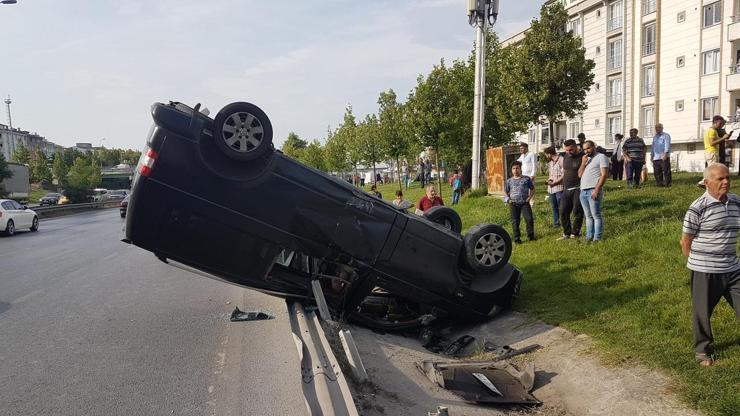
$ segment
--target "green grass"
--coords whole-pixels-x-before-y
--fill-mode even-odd
[[[690,316],[691,310],[689,276],[679,245],[682,219],[690,203],[704,192],[695,185],[700,178],[698,174],[677,174],[672,188],[656,188],[652,179],[641,189],[626,189],[622,183],[607,181],[603,210],[605,221],[604,241],[598,245],[586,245],[578,241],[554,241],[561,233],[559,229],[551,227],[552,218],[549,203],[544,200],[545,186],[539,177],[534,209],[537,241],[515,246],[511,260],[525,275],[521,296],[514,308],[549,323],[591,336],[595,342],[595,349],[607,365],[629,365],[636,363],[661,370],[672,377],[677,391],[688,405],[714,415],[736,415],[740,406],[740,328],[732,310],[722,299],[712,318],[717,362],[711,368],[700,368],[693,360]],[[465,195],[455,208],[462,217],[465,230],[482,221],[501,224],[511,232],[508,208],[499,198],[477,195]],[[403,195],[415,203],[423,192],[417,183]],[[392,200],[397,185],[383,185],[378,188],[386,200]],[[450,187],[443,183],[443,196],[446,204],[450,203]]]
[[[46,194],[50,192],[50,191],[38,188],[32,188],[30,193],[29,194],[28,200],[29,204],[38,204],[40,198],[44,196]]]

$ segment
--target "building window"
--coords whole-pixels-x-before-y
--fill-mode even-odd
[[[568,137],[571,138],[576,138],[577,136],[581,131],[580,126],[580,122],[570,122],[568,126]]]
[[[703,11],[703,27],[708,27],[716,25],[721,22],[721,2],[717,0],[717,2],[704,6]]]
[[[622,133],[622,119],[621,114],[616,114],[612,115],[607,115],[607,131],[606,144],[614,144],[614,135],[618,133]]]
[[[656,44],[656,26],[655,22],[648,24],[644,26],[643,31],[643,35],[642,48],[643,56],[647,56],[655,54]]]
[[[690,154],[694,154],[696,151],[696,144],[694,143],[689,143],[687,146],[687,153]]]
[[[543,144],[547,144],[550,142],[549,137],[549,126],[542,126],[541,129],[541,143]]]
[[[643,3],[643,15],[646,15],[652,13],[656,11],[656,0],[644,0]]]
[[[676,62],[676,66],[677,68],[681,68],[685,66],[685,57],[683,56],[681,56],[677,58]]]
[[[685,11],[684,11],[677,13],[677,22],[680,23],[684,22],[686,18],[686,14]]]
[[[710,98],[705,98],[701,100],[701,109],[702,113],[701,118],[702,121],[711,121],[716,113],[716,108],[718,97],[708,97]]]
[[[720,57],[720,52],[719,48],[714,50],[708,51],[703,53],[703,74],[705,75],[719,73]]]
[[[677,100],[675,103],[675,110],[676,112],[680,112],[684,111],[684,100]]]
[[[616,78],[608,80],[607,103],[607,107],[610,108],[621,106],[622,102],[622,85],[621,78]]]
[[[642,76],[643,84],[643,97],[654,96],[655,94],[655,79],[656,81],[655,72],[655,64],[651,64],[643,67],[643,78]]]
[[[622,28],[622,11],[623,9],[622,4],[622,0],[612,2],[607,9],[608,14],[607,25],[607,31],[610,31]]]
[[[579,17],[578,19],[570,20],[568,23],[568,30],[572,32],[574,36],[578,37],[582,36],[581,27],[581,21]]]
[[[608,54],[607,61],[608,69],[617,69],[622,67],[622,39],[616,39],[608,43]]]
[[[654,128],[654,123],[655,119],[654,114],[654,106],[646,106],[642,108],[641,116],[642,116],[643,135],[651,135]]]
[[[599,83],[595,83],[594,86],[595,91],[600,91],[600,85]]]
[[[535,143],[536,141],[536,130],[534,129],[530,129],[529,132],[529,143]]]

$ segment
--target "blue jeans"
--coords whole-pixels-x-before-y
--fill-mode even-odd
[[[405,174],[403,177],[403,181],[405,185],[405,189],[408,189],[409,187],[409,182],[410,178],[408,174]]]
[[[457,205],[455,204],[459,203],[461,192],[462,194],[462,190],[458,189],[459,190],[453,190],[452,193],[452,205]]]
[[[548,195],[549,197],[548,199],[552,208],[553,214],[553,225],[558,227],[560,223],[559,218],[559,205],[563,194],[563,190],[559,192],[553,193]]]
[[[593,190],[593,189],[581,190],[580,199],[586,219],[586,236],[587,240],[592,240],[596,241],[601,240],[603,229],[603,218],[601,210],[601,207],[603,199],[603,189],[599,194],[596,200],[592,199],[591,196]]]
[[[627,172],[627,181],[628,185],[639,186],[640,182],[640,179],[644,162],[639,162],[631,160],[631,161],[627,162],[626,168]]]

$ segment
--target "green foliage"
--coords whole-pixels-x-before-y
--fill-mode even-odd
[[[51,182],[52,178],[52,173],[48,166],[48,160],[44,152],[39,149],[35,152],[34,157],[30,164],[30,170],[31,182],[35,183],[46,182]]]
[[[345,110],[342,124],[336,134],[347,150],[348,161],[350,166],[356,169],[357,165],[362,161],[362,155],[357,135],[358,135],[358,128],[355,117],[353,113],[352,106],[350,104]]]
[[[396,166],[400,169],[402,160],[409,160],[413,162],[410,152],[412,148],[411,143],[413,136],[413,126],[406,118],[406,112],[403,107],[397,101],[396,93],[391,89],[380,93],[378,100],[379,109],[378,116],[378,126],[377,133],[381,149],[384,150],[385,156],[396,162]],[[400,172],[397,172],[400,180]]]
[[[99,162],[104,167],[108,167],[115,166],[122,163],[122,151],[119,149],[106,149],[104,148],[95,152],[95,156]]]
[[[301,163],[319,170],[325,171],[327,170],[326,163],[324,157],[324,150],[321,144],[318,140],[313,140],[307,147],[301,151],[301,156],[299,160]]]
[[[339,134],[339,129],[335,132],[329,130],[327,134],[327,139],[326,144],[324,147],[324,158],[326,165],[328,171],[335,172],[345,172],[349,170],[351,166],[350,166],[347,147],[343,136]]]
[[[136,165],[140,156],[141,156],[141,151],[127,149],[129,150],[122,150],[120,153],[120,157],[121,163],[126,163],[130,165]]]
[[[14,173],[10,169],[6,160],[4,156],[1,152],[0,155],[0,197],[4,197],[8,194],[5,190],[3,185],[3,181],[12,177]]]
[[[87,202],[87,197],[95,187],[99,184],[101,179],[99,166],[93,164],[91,160],[87,160],[79,156],[75,160],[66,178],[65,190],[66,194],[73,203]]]
[[[56,179],[58,184],[63,187],[66,177],[68,171],[68,167],[65,164],[63,155],[60,153],[55,153],[54,156],[52,168],[52,174],[54,179]]]
[[[290,132],[281,149],[284,154],[294,159],[299,160],[301,159],[301,154],[303,150],[307,148],[308,144],[305,140],[300,139],[298,135],[294,132]]]
[[[21,142],[15,149],[11,157],[11,161],[22,164],[29,164],[31,160],[31,154],[28,148]]]
[[[356,148],[359,153],[360,161],[367,166],[373,166],[382,160],[385,154],[385,149],[383,149],[383,144],[379,138],[379,122],[377,116],[372,114],[366,116],[364,120],[357,126],[356,133]]]
[[[562,4],[558,3],[550,6],[542,6],[539,20],[533,20],[530,28],[520,46],[513,55],[512,75],[519,81],[512,86],[517,90],[510,92],[521,100],[516,105],[530,115],[530,122],[537,123],[540,116],[546,116],[551,124],[563,117],[571,118],[587,109],[586,94],[593,83],[594,75],[592,71],[595,66],[594,62],[586,58],[581,39],[564,30],[568,21],[568,15]]]

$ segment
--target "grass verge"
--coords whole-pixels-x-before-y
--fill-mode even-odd
[[[740,328],[732,310],[723,299],[716,309],[712,318],[717,362],[711,368],[700,368],[693,360],[690,316],[691,310],[689,276],[678,242],[681,234],[682,218],[691,202],[704,192],[696,186],[700,174],[676,174],[672,188],[656,188],[652,180],[641,189],[626,189],[622,183],[610,181],[606,184],[603,212],[605,220],[604,241],[598,245],[587,245],[577,241],[554,241],[562,232],[552,226],[552,216],[542,179],[538,180],[534,209],[537,241],[515,246],[511,260],[525,275],[521,296],[514,308],[549,323],[591,336],[603,361],[611,365],[630,365],[637,363],[665,372],[673,378],[678,393],[688,405],[713,415],[736,415],[740,406]],[[464,196],[455,208],[462,218],[465,230],[476,224],[486,222],[501,224],[511,232],[508,209],[501,199],[477,194]],[[424,194],[417,182],[403,194],[406,199],[415,202]],[[378,186],[385,200],[392,200],[398,184]],[[442,194],[446,204],[450,202],[450,187],[443,182]]]

